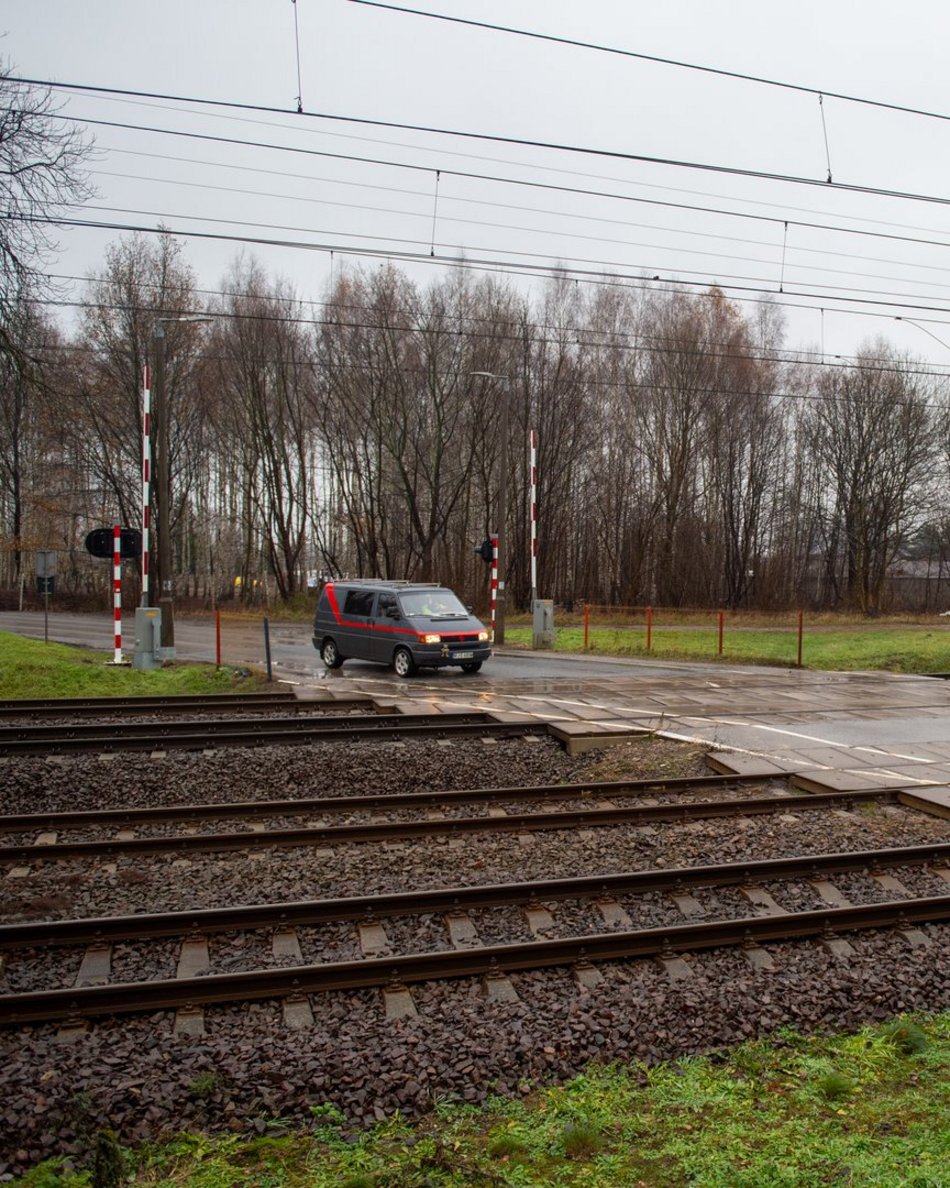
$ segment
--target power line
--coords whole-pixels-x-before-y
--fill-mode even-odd
[[[117,222],[61,218],[44,220],[52,224],[122,232],[174,235],[183,238],[311,251],[332,255],[342,254],[361,259],[397,260],[409,263],[435,265],[452,269],[531,279],[542,277],[571,280],[601,287],[672,293],[688,288],[701,297],[714,298],[707,282],[668,279],[663,281],[617,272],[610,274],[583,269],[523,262],[516,266],[507,261],[486,259],[474,260],[469,255],[457,256],[359,247],[208,232],[166,227],[160,228]],[[816,312],[828,310],[828,301],[846,302],[851,306],[871,306],[914,311],[916,315],[923,313],[950,313],[944,306],[905,302],[887,302],[866,298],[804,292],[795,294],[798,298],[824,302],[822,306],[804,304],[800,301],[776,300],[757,286],[719,284],[712,287],[734,295],[733,299],[747,303]],[[839,309],[832,305],[831,311],[854,315],[893,319],[895,315],[862,308]]]
[[[348,116],[324,112],[299,113],[307,118],[471,140],[476,140],[555,152],[721,174],[737,177],[832,189],[837,191],[940,205],[950,205],[950,198],[851,183],[830,183],[822,179],[711,163],[699,162],[547,141],[403,122]],[[290,114],[286,109],[267,106],[162,93],[32,79],[14,78],[16,82],[55,89],[86,91],[96,94],[108,94],[271,113]],[[59,113],[57,117],[95,125],[134,127],[105,121],[82,120]]]
[[[724,391],[720,388],[696,386],[690,389],[690,394],[702,397],[724,395],[741,399],[751,399],[833,403],[851,402],[849,396],[830,393],[807,392],[761,391],[748,389]],[[241,360],[251,365],[271,367],[276,365],[322,371],[334,374],[357,372],[375,374],[369,364],[353,363],[342,364],[310,359],[276,358],[260,356],[252,356]],[[573,387],[581,386],[593,389],[621,389],[629,393],[682,394],[682,388],[648,381],[632,384],[626,381],[585,376],[573,377],[566,381],[566,385]],[[946,404],[911,399],[889,401],[888,407],[909,407],[930,409],[941,412],[947,412]],[[76,345],[53,346],[42,344],[32,350],[52,352],[60,351],[101,357],[101,353],[92,348]],[[221,364],[233,368],[234,358],[197,351],[190,357],[196,361]],[[415,375],[431,381],[432,372],[424,367],[400,367],[396,369],[401,375]],[[468,378],[469,373],[458,369],[452,378],[459,380]]]
[[[166,218],[231,226],[245,226],[271,231],[285,231],[297,234],[311,232],[311,228],[211,216],[191,215],[126,208],[84,204],[83,209],[143,216],[161,220],[158,227],[140,228],[154,233],[163,230]],[[928,307],[912,304],[918,294],[830,284],[826,283],[822,294],[799,294],[826,300],[830,297],[840,301],[853,302],[863,301],[890,307],[916,309],[937,309],[943,312],[950,312],[945,306]],[[686,285],[713,285],[730,290],[738,288],[760,292],[768,292],[776,287],[775,279],[767,277],[717,273],[701,269],[675,268],[677,282]],[[435,252],[435,245],[429,240],[415,239],[405,235],[377,235],[361,232],[360,239],[392,243],[396,242],[422,247],[428,244],[430,258],[444,261],[445,257]],[[496,248],[481,249],[519,258],[522,267],[550,268],[550,262],[546,265],[533,265],[528,262],[532,259],[551,260],[552,252],[534,252],[523,249]],[[579,271],[589,273],[592,269],[615,270],[618,266],[616,261],[573,256],[574,263],[588,265],[588,269]],[[39,216],[28,221],[81,226],[97,224],[61,217],[47,218]],[[283,246],[307,247],[316,250],[340,250],[331,246],[300,242],[278,241]],[[624,266],[639,268],[643,274],[653,273],[658,266],[641,263]],[[696,252],[692,254],[717,256],[743,261],[743,257],[727,256],[717,253]],[[398,250],[392,253],[396,257],[415,258],[419,253],[408,253]],[[917,281],[918,285],[939,288],[945,287],[936,282]],[[321,234],[344,236],[351,233],[323,230]],[[703,279],[699,280],[681,279],[684,272]],[[566,268],[562,265],[557,269],[574,274],[580,270]],[[230,238],[206,232],[205,238]],[[264,243],[272,242],[253,237],[250,241]],[[181,230],[174,233],[183,235],[196,234]],[[354,253],[363,249],[348,247],[347,251]],[[840,271],[832,269],[822,269],[826,272]],[[908,300],[889,300],[892,298],[905,298]],[[861,297],[847,294],[866,294]],[[797,282],[798,288],[806,282]],[[763,261],[749,260],[755,264]],[[853,272],[845,275],[861,275]],[[660,280],[658,273],[653,279]]]
[[[292,295],[269,293],[263,298],[270,303],[362,312],[366,311],[367,307],[337,300],[318,300]],[[775,356],[755,356],[757,361],[784,363],[807,362],[815,361],[826,366],[838,366],[826,362],[828,355],[824,352],[795,348],[771,348]],[[575,335],[583,333],[595,333],[602,336],[621,336],[627,339],[635,335],[638,340],[663,341],[663,336],[646,334],[640,328],[635,331],[601,330],[591,331],[584,327],[559,325],[536,320],[530,324],[536,329],[565,331]],[[261,294],[195,287],[190,290],[198,296],[244,300],[257,300]],[[110,278],[99,276],[78,276],[69,274],[47,273],[45,278],[51,281],[61,281],[108,286],[114,283]],[[487,322],[494,326],[523,326],[523,321],[464,313],[454,313],[453,317],[465,322]],[[908,322],[913,325],[923,322],[950,328],[950,321],[922,318],[910,319],[858,310],[845,312],[850,316],[868,316]],[[628,286],[653,293],[670,293],[675,291],[651,286]],[[778,306],[814,311],[816,307],[784,302],[774,302]],[[161,291],[162,285],[142,279],[138,284],[143,288]],[[845,362],[857,360],[858,356],[835,354],[832,358]],[[396,306],[392,311],[402,316],[411,316],[412,311]],[[708,293],[690,293],[692,299],[707,297]],[[881,361],[904,362],[899,359],[881,356]],[[117,302],[105,308],[126,308]],[[476,267],[469,271],[485,271]],[[718,347],[725,344],[712,343]],[[938,377],[944,373],[934,372]],[[938,364],[933,366],[950,366]],[[740,299],[749,302],[747,298]]]
[[[381,2],[381,0],[350,0],[350,2],[364,6],[492,31],[664,65],[816,96],[932,119],[944,121],[950,120],[950,115],[925,109],[839,92],[829,88],[820,88],[669,58],[507,26]]]
[[[787,225],[805,229],[886,239],[898,242],[945,248],[950,247],[950,243],[946,240],[845,227],[838,225],[746,212],[614,193],[583,187],[564,186],[551,183],[403,162],[352,154],[346,154],[269,142],[219,136],[211,134],[71,116],[60,114],[59,118],[74,122],[129,131],[144,132],[242,147],[258,148],[432,174],[437,171],[447,176],[598,198],[678,209],[769,223],[778,226]],[[222,168],[253,168],[215,162],[192,162]],[[919,197],[923,201],[950,203],[950,199]],[[902,196],[894,192],[868,191],[864,192]],[[308,179],[304,175],[290,175]]]
[[[440,202],[479,206],[639,230],[650,230],[775,250],[775,242],[654,224],[645,224],[600,216],[590,215],[442,194]],[[94,175],[158,184],[321,206],[339,206],[347,209],[395,215],[401,217],[431,219],[428,212],[376,206],[336,200],[218,185],[205,182],[191,182],[173,178],[157,178],[106,170],[93,170]],[[442,213],[437,221],[541,234],[558,234],[567,238],[606,243],[623,243],[631,247],[656,247],[660,246],[594,236],[568,230],[561,232],[542,230],[536,227],[479,220],[460,215],[454,216]],[[913,262],[790,244],[788,250],[792,253],[891,265],[902,268],[937,272],[945,276],[946,266]],[[431,196],[422,190],[413,190],[334,178],[322,178],[324,183],[427,199]],[[819,271],[831,271],[872,279],[897,279],[858,271],[820,268]],[[930,245],[950,248],[950,243],[932,240]],[[670,250],[694,252],[674,245]],[[937,287],[946,288],[944,279]],[[91,207],[95,209],[117,209],[108,207]],[[744,259],[730,255],[722,258]],[[919,284],[937,284],[920,280]]]
[[[827,363],[819,359],[783,359],[748,351],[723,351],[679,347],[658,335],[637,336],[663,344],[651,347],[640,342],[627,343],[588,341],[583,338],[595,338],[606,333],[592,328],[574,328],[570,338],[538,337],[531,340],[533,345],[614,351],[636,354],[685,355],[691,358],[709,359],[769,365],[777,364],[818,366],[824,370],[846,370],[950,380],[948,373],[903,365],[891,367],[883,365],[887,360]],[[268,323],[320,329],[328,328],[431,335],[518,344],[524,342],[521,333],[499,334],[496,329],[483,331],[461,330],[454,328],[359,321],[334,317],[308,318],[254,310],[247,312],[214,308],[214,317],[223,321]],[[34,301],[38,305],[99,311],[103,310],[124,311],[129,308],[126,303],[69,300],[49,298]],[[157,315],[168,312],[165,306],[138,306],[137,313]],[[270,305],[272,299],[265,295],[249,295],[249,299]],[[209,313],[207,309],[179,310],[183,314]],[[349,306],[361,314],[374,312],[364,306]],[[532,324],[533,329],[550,329]]]
[[[546,166],[533,162],[528,167],[534,172],[556,174],[560,176],[575,176],[643,189],[660,190],[672,193],[680,193],[709,198],[713,198],[782,211],[779,216],[757,216],[753,213],[704,207],[700,205],[671,203],[657,200],[654,204],[671,206],[734,217],[770,217],[772,221],[839,231],[843,233],[875,235],[875,233],[854,228],[809,223],[789,218],[789,211],[833,217],[829,212],[806,207],[791,206],[787,202],[779,204],[762,199],[741,198],[734,195],[724,195],[689,188],[624,179],[608,175],[592,174],[587,170],[570,169],[563,166]],[[403,141],[356,135],[352,132],[336,133],[326,129],[315,129],[303,128],[304,132],[324,137],[419,151],[420,146]],[[247,166],[201,161],[185,158],[163,157],[157,154],[136,153],[132,150],[111,148],[111,152],[179,161],[216,167],[268,173],[280,176],[287,176],[313,180],[308,175],[288,174]],[[203,112],[204,117],[225,121],[288,130],[286,125],[272,121],[250,119],[242,116]],[[913,224],[896,223],[892,220],[873,219],[866,216],[850,216],[856,223],[868,223],[877,226],[891,226],[933,235],[941,233],[931,228],[921,228]],[[484,154],[467,153],[457,149],[451,149],[452,157],[517,167],[522,167],[523,163]],[[120,103],[182,114],[182,109],[167,105],[106,96],[92,96],[106,102]],[[647,202],[649,200],[631,196],[578,188],[574,191],[568,187],[567,191],[624,200]],[[433,173],[437,167],[443,174],[452,172],[441,165],[414,166]],[[559,188],[541,183],[520,182],[516,179],[499,179],[514,184],[534,185],[555,189]],[[492,181],[491,175],[457,174]],[[447,150],[426,148],[422,151],[440,153]],[[404,167],[402,162],[389,161],[392,167]],[[347,159],[373,161],[373,158],[352,157]],[[294,131],[302,131],[298,126]]]

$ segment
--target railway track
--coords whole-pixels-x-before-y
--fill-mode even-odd
[[[582,799],[589,797],[645,797],[655,795],[689,795],[711,790],[748,787],[769,789],[774,784],[760,775],[739,775],[729,773],[689,778],[666,778],[531,785],[381,794],[363,793],[349,796],[173,805],[157,807],[13,814],[0,816],[0,834],[32,830],[55,831],[73,828],[93,828],[117,825],[127,827],[174,821],[218,820],[232,818],[255,819],[322,812],[385,811],[400,807],[436,808],[459,804],[474,804],[526,800],[552,801]]]
[[[659,823],[688,823],[708,819],[808,812],[820,809],[850,810],[861,804],[898,803],[908,790],[900,787],[796,795],[775,794],[714,800],[675,799],[667,803],[641,803],[619,806],[610,801],[595,801],[567,811],[546,806],[561,799],[588,801],[594,796],[628,797],[661,790],[662,782],[652,781],[641,786],[584,785],[328,798],[275,802],[281,806],[257,804],[186,807],[183,811],[168,809],[25,815],[0,818],[0,835],[38,827],[41,831],[33,842],[0,846],[0,863],[45,862],[69,859],[307,846],[324,846],[491,833],[522,833],[540,830],[572,830],[611,826],[641,826]],[[150,836],[125,836],[91,840],[63,840],[63,831],[115,824],[131,825],[234,817],[255,819],[269,815],[304,815],[312,812],[322,815],[367,814],[366,821],[336,825],[327,824],[207,833],[180,832]],[[702,781],[671,781],[680,796],[714,787],[761,789],[761,778],[709,777]],[[479,816],[441,815],[460,806],[489,803],[495,811]],[[406,809],[431,812],[425,818],[377,820],[378,813],[393,815]],[[503,802],[538,802],[537,811],[503,810]]]
[[[206,694],[123,697],[0,699],[0,719],[39,715],[48,718],[61,718],[77,716],[116,715],[144,713],[153,714],[189,712],[216,712],[231,710],[245,712],[272,712],[279,709],[289,712],[297,708],[307,709],[320,708],[321,703],[299,699],[290,690],[239,694]],[[350,704],[365,704],[368,698],[364,696],[350,699]]]
[[[89,752],[162,751],[172,749],[199,749],[283,745],[304,745],[317,742],[369,739],[496,737],[547,734],[547,724],[530,721],[506,723],[480,711],[455,713],[407,715],[390,713],[332,716],[320,719],[272,715],[259,719],[180,719],[168,721],[12,725],[0,727],[0,756],[8,757]]]
[[[886,871],[914,867],[925,868],[935,883],[950,884],[950,843],[890,849],[510,884],[455,887],[390,895],[251,906],[239,908],[9,925],[0,928],[0,948],[9,951],[90,944],[100,983],[0,995],[0,1024],[36,1023],[264,999],[472,976],[495,978],[513,971],[649,957],[671,960],[689,952],[732,945],[758,949],[763,944],[819,937],[827,941],[864,929],[896,929],[907,944],[929,943],[917,925],[950,920],[950,894],[912,896]],[[296,927],[360,922],[375,932],[377,948],[361,959],[302,964],[224,974],[207,969],[200,977],[163,978],[116,984],[107,982],[111,944],[177,936],[200,947],[212,933],[278,929],[286,940]],[[548,909],[572,900],[593,900],[607,921],[624,924],[620,929],[507,944],[481,944],[466,912],[481,908],[523,909],[546,916],[545,930],[557,925]],[[753,911],[740,917],[636,928],[615,897],[664,893],[685,917],[706,914],[695,896],[707,888],[738,887]],[[379,948],[382,919],[444,913],[454,949],[390,954]],[[852,904],[828,881],[838,875],[858,872],[899,898],[868,904]],[[785,910],[771,897],[794,879],[807,882],[822,905],[818,910]]]

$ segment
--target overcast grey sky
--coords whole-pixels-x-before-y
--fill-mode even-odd
[[[568,269],[721,285],[736,299],[771,293],[787,307],[788,345],[851,356],[863,339],[883,333],[900,349],[950,367],[950,205],[846,192],[844,183],[950,199],[950,123],[826,97],[823,104],[833,185],[806,186],[688,168],[312,118],[310,113],[389,121],[815,179],[824,184],[828,170],[821,109],[814,95],[336,0],[171,0],[156,6],[117,0],[0,0],[1,51],[22,76],[279,108],[279,113],[198,108],[190,104],[63,92],[64,112],[74,117],[167,130],[163,133],[91,125],[99,151],[93,169],[98,195],[78,218],[287,242],[295,246],[248,246],[268,269],[293,281],[301,297],[320,300],[330,270],[358,249],[452,256],[518,271],[559,262]],[[934,0],[808,0],[790,5],[761,0],[543,0],[416,0],[411,7],[950,114],[946,58],[948,7]],[[55,273],[80,277],[100,266],[115,230],[64,228]],[[185,250],[203,288],[217,289],[239,244],[192,238]],[[419,279],[439,274],[437,263],[407,265]],[[299,29],[301,83],[298,90],[295,15]],[[207,135],[275,147],[209,141]]]

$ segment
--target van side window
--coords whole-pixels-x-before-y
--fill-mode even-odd
[[[396,610],[396,600],[394,595],[385,593],[380,593],[377,611],[378,618],[384,616],[389,612]]]
[[[344,603],[343,614],[366,617],[371,615],[375,596],[374,591],[358,590],[349,590]]]

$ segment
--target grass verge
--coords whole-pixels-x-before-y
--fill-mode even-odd
[[[714,628],[652,628],[652,649],[647,651],[645,627],[590,627],[589,645],[585,653],[583,628],[569,627],[556,630],[555,652],[657,659],[752,664],[795,667],[797,663],[797,629],[725,628],[722,655],[718,655],[718,630]],[[806,629],[803,641],[803,668],[846,671],[875,670],[915,673],[950,671],[950,632],[946,628],[868,627]],[[516,647],[531,647],[531,628],[506,626],[506,643]]]
[[[112,653],[91,651],[64,645],[26,639],[10,633],[0,632],[0,699],[133,696],[245,692],[268,686],[261,676],[241,668],[177,662],[153,671],[138,671],[131,667],[111,665]]]
[[[859,1184],[868,1188],[944,1188],[950,1185],[950,1013],[919,1021],[905,1019],[844,1036],[824,1037],[781,1032],[770,1042],[750,1042],[728,1053],[655,1066],[596,1066],[566,1085],[529,1092],[523,1100],[493,1100],[482,1109],[444,1104],[414,1128],[396,1117],[358,1136],[345,1135],[335,1106],[316,1102],[307,1131],[293,1131],[276,1119],[262,1138],[189,1136],[118,1155],[125,1165],[122,1181],[152,1188],[248,1186],[252,1188],[524,1188],[535,1186],[610,1188],[690,1185],[699,1188],[818,1188]],[[94,1183],[92,1173],[60,1171],[48,1163],[20,1181],[30,1188],[73,1188]]]

